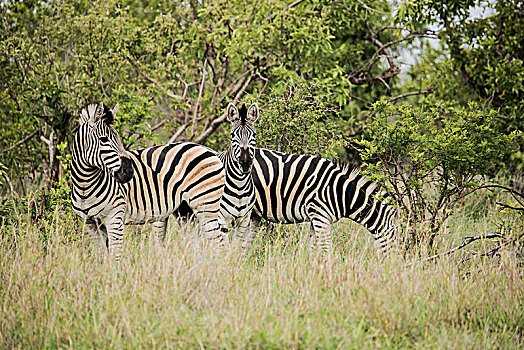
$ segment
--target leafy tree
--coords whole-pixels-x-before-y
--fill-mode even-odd
[[[344,142],[341,135],[335,125],[335,121],[338,116],[339,110],[329,103],[329,97],[333,94],[325,91],[322,87],[314,84],[308,85],[303,81],[289,85],[285,94],[281,95],[268,96],[268,101],[264,106],[260,119],[256,126],[257,130],[257,146],[277,150],[282,152],[322,156],[328,158],[336,157],[336,150],[341,148]]]
[[[416,37],[416,32],[403,33],[401,27],[393,26],[390,5],[384,0],[369,2],[353,0],[342,3],[323,0],[254,2],[216,0],[179,2],[161,0],[143,1],[102,1],[68,0],[56,2],[41,0],[8,1],[0,3],[0,133],[0,159],[9,169],[7,176],[22,174],[21,178],[35,182],[46,181],[51,187],[57,184],[61,175],[58,145],[68,140],[79,110],[86,104],[101,101],[107,104],[120,104],[117,126],[128,146],[133,147],[167,141],[186,140],[208,144],[219,149],[224,148],[222,124],[225,120],[225,106],[230,102],[236,103],[247,96],[254,100],[272,90],[276,95],[285,93],[288,82],[302,79],[324,86],[333,92],[332,101],[343,107],[337,124],[341,132],[350,134],[361,129],[354,124],[360,119],[365,119],[370,103],[383,94],[393,94],[400,69],[395,59],[395,48]],[[21,187],[25,181],[14,178],[15,187]]]
[[[524,130],[524,2],[516,0],[497,0],[493,1],[469,0],[434,0],[403,2],[398,12],[398,20],[402,23],[421,28],[431,25],[437,32],[441,48],[430,48],[416,67],[412,71],[412,77],[422,89],[431,88],[435,94],[424,102],[436,106],[444,101],[465,107],[471,101],[475,101],[489,108],[499,110],[497,125],[501,131]],[[524,155],[517,153],[513,155],[519,157],[518,168],[524,166]]]

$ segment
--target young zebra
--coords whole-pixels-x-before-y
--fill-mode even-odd
[[[225,179],[222,163],[212,150],[199,145],[188,143],[176,143],[128,152],[124,149],[117,133],[111,125],[117,112],[118,104],[112,111],[101,104],[90,105],[82,110],[80,117],[80,127],[74,136],[71,167],[72,171],[72,205],[75,212],[86,221],[86,230],[92,240],[101,245],[98,228],[106,239],[106,243],[111,255],[119,262],[124,222],[133,223],[153,222],[153,232],[156,240],[162,241],[165,236],[167,219],[183,202],[191,208],[200,224],[206,237],[223,241],[224,237],[220,231],[218,215]]]
[[[319,247],[325,257],[329,257],[332,249],[331,224],[342,218],[348,218],[366,227],[373,235],[380,250],[385,251],[390,247],[396,237],[395,211],[393,207],[376,199],[376,195],[388,195],[380,191],[377,185],[359,174],[359,169],[352,170],[347,167],[340,167],[326,159],[312,156],[289,154],[256,148],[252,175],[255,186],[256,201],[252,216],[253,232],[257,229],[261,218],[274,222],[289,223],[311,222],[312,247]]]
[[[225,166],[226,180],[220,206],[220,213],[219,218],[224,235],[227,234],[227,223],[231,218],[235,223],[238,238],[242,247],[248,246],[252,239],[247,233],[250,221],[251,211],[255,203],[255,192],[251,173],[256,143],[255,138],[256,132],[254,126],[255,121],[258,119],[259,112],[258,105],[255,103],[248,108],[243,104],[239,111],[233,104],[229,104],[227,110],[227,118],[232,123],[231,136],[231,144],[227,151],[217,154]]]

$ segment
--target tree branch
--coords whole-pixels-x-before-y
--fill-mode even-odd
[[[180,126],[176,133],[172,136],[168,142],[168,143],[172,143],[176,141],[178,138],[185,130],[189,124],[189,122],[187,122]]]
[[[194,136],[195,132],[195,127],[197,114],[200,100],[202,96],[205,82],[206,75],[207,57],[204,62],[202,73],[202,77],[200,86],[199,90],[199,94],[196,101],[194,110],[192,123],[191,130],[191,134],[190,139],[192,140]]]
[[[159,87],[165,95],[174,99],[183,99],[183,96],[178,95],[170,92],[163,87],[162,86],[158,81],[150,77],[140,70],[137,63],[129,56],[126,56],[127,59],[135,70],[147,80],[152,83]]]
[[[419,262],[425,262],[437,259],[445,255],[450,255],[459,250],[463,248],[471,243],[481,239],[485,239],[506,238],[503,234],[496,232],[481,235],[464,237],[459,245],[445,252],[440,254],[436,254],[426,258],[418,261]],[[413,265],[410,263],[405,266]],[[523,235],[521,234],[519,238]]]
[[[0,150],[0,154],[2,154],[9,151],[26,142],[36,135],[38,134],[39,130],[37,129],[23,139],[19,141],[13,145],[1,151]]]
[[[428,94],[432,92],[429,90],[425,90],[423,91],[410,92],[395,96],[388,100],[390,103],[399,99],[411,96],[426,94]]]
[[[286,8],[281,11],[281,12],[285,12],[298,5],[304,1],[305,0],[297,0],[287,6]],[[277,14],[278,13],[274,12],[266,17],[265,21],[267,22],[271,22],[273,19]]]

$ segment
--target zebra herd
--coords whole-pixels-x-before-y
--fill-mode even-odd
[[[112,125],[119,106],[109,109],[101,103],[87,106],[80,112],[80,127],[74,136],[71,166],[72,172],[72,209],[85,221],[85,230],[97,246],[106,246],[115,260],[119,261],[124,232],[124,223],[153,223],[153,234],[156,242],[162,242],[165,236],[168,217],[183,205],[193,213],[205,237],[222,246],[229,240],[228,229],[231,221],[235,230],[234,236],[243,248],[248,248],[257,232],[261,220],[291,224],[303,222],[311,222],[311,247],[319,249],[327,259],[332,251],[331,224],[342,218],[349,218],[365,226],[374,236],[380,250],[385,251],[391,246],[396,236],[395,209],[381,200],[385,194],[377,185],[361,175],[358,168],[341,167],[326,159],[312,156],[290,154],[256,148],[254,124],[260,112],[256,103],[247,108],[244,104],[239,110],[231,103],[227,108],[227,117],[231,124],[231,144],[227,151],[220,153],[198,144],[181,142],[131,151],[125,150],[119,137]]]

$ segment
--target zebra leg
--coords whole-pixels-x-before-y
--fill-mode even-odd
[[[236,238],[240,243],[240,245],[244,250],[250,247],[253,240],[255,236],[255,231],[250,230],[250,221],[251,213],[249,213],[242,218],[237,219]]]
[[[250,220],[250,231],[253,232],[253,237],[255,237],[257,235],[260,228],[261,222],[261,217],[260,217],[256,215],[251,215]]]
[[[161,220],[153,222],[152,229],[153,234],[155,242],[155,243],[159,244],[163,244],[163,243],[165,239],[167,224],[167,219],[163,219],[165,220]]]
[[[102,244],[101,238],[103,238],[104,237],[100,235],[98,226],[95,220],[89,218],[88,217],[85,223],[85,232],[87,233],[90,240],[98,250],[101,250],[105,247]]]
[[[222,247],[225,243],[227,238],[227,232],[222,231],[224,223],[219,220],[219,214],[214,214],[208,211],[199,211],[202,206],[194,209],[195,216],[197,220],[201,227],[203,236],[207,239],[215,241]],[[225,229],[227,230],[227,224]],[[218,213],[218,207],[217,210]]]
[[[103,247],[106,249],[108,248],[108,236],[106,227],[103,224],[99,226],[99,233],[102,240]]]
[[[315,235],[315,246],[321,251],[322,255],[325,260],[329,260],[331,257],[333,246],[332,236],[331,229],[331,223],[329,218],[319,215],[314,215],[311,219],[312,227],[314,231]]]
[[[312,251],[315,249],[317,242],[317,237],[314,228],[313,224],[312,222],[310,226],[309,241],[309,250]]]
[[[124,230],[124,211],[117,210],[117,212],[109,215],[105,222],[108,238],[108,247],[110,255],[118,262],[121,260],[121,248],[123,240]]]

